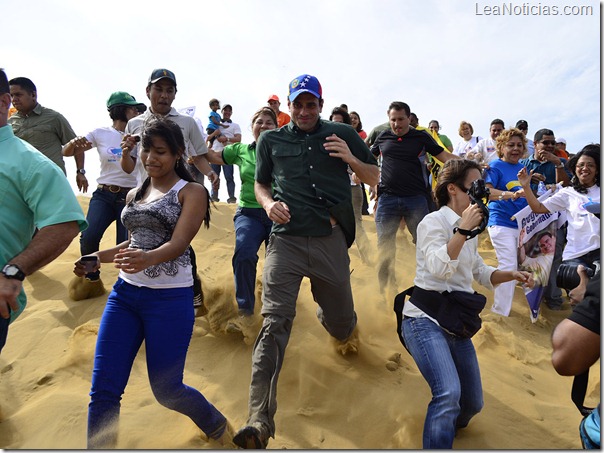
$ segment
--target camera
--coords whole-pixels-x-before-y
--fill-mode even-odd
[[[487,200],[490,194],[490,190],[486,186],[485,182],[482,178],[477,180],[473,181],[469,190],[468,193],[473,203],[477,203],[477,200]]]
[[[483,179],[479,179],[472,182],[471,186],[468,192],[469,197],[472,204],[477,204],[480,208],[483,214],[483,218],[479,226],[472,231],[471,238],[479,234],[485,230],[489,219],[489,211],[486,205],[491,191],[487,188]]]
[[[557,286],[566,290],[571,290],[580,285],[580,277],[577,270],[580,263],[574,262],[569,263],[562,263],[558,269],[556,279],[556,286]],[[600,272],[600,261],[595,261],[591,267],[584,264],[587,274],[590,279]]]

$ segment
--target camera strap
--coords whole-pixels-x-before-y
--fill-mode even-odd
[[[476,198],[473,194],[469,193],[469,197],[472,204],[477,204],[480,208],[483,214],[483,218],[479,226],[471,231],[467,239],[471,239],[481,233],[486,229],[488,223],[489,217],[489,212],[488,208],[484,202],[482,198]],[[486,196],[488,197],[488,191]]]

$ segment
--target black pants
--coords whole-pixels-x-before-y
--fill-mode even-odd
[[[0,353],[6,342],[10,320],[10,316],[8,319],[2,318],[0,316]]]

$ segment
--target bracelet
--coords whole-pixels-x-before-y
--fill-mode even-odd
[[[498,199],[500,201],[504,200],[504,196],[507,195],[508,192],[506,191],[504,191],[499,194]]]
[[[466,241],[472,238],[472,233],[470,230],[466,230],[456,227],[452,230],[454,234],[458,232],[463,235],[466,236]]]
[[[564,168],[564,164],[562,163],[559,165],[555,165],[555,168],[558,169],[562,169]]]

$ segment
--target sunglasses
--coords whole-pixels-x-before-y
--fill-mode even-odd
[[[549,145],[553,146],[557,143],[553,140],[544,140],[539,143],[542,143],[544,145],[549,146]]]

